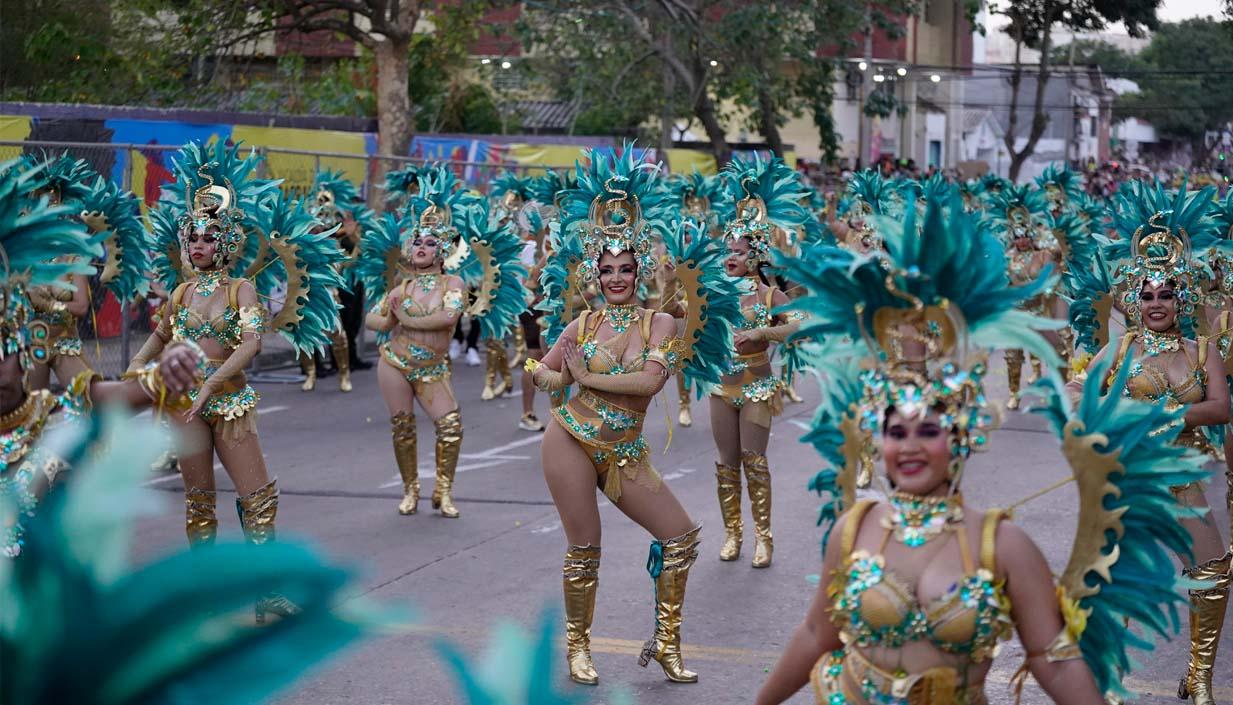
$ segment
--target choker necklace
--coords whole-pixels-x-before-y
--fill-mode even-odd
[[[225,277],[225,273],[221,270],[215,270],[200,271],[196,289],[196,293],[203,297],[209,297],[215,292]]]
[[[431,272],[427,273],[418,273],[414,275],[416,282],[422,293],[429,293],[436,289],[439,281],[440,274],[436,272]]]
[[[620,334],[625,332],[628,328],[638,317],[638,306],[631,304],[625,304],[621,305],[607,304],[603,310],[605,319],[610,325],[616,334]]]
[[[961,494],[944,497],[926,497],[897,492],[888,497],[892,509],[882,521],[883,528],[891,530],[895,539],[909,548],[921,547],[948,528],[950,524],[955,524],[963,521],[963,503]]]
[[[1180,350],[1181,335],[1172,332],[1158,333],[1145,327],[1141,330],[1140,336],[1143,343],[1144,353],[1151,358],[1167,352],[1176,352]]]

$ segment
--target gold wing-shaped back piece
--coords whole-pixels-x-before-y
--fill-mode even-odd
[[[489,243],[478,240],[471,245],[476,257],[483,266],[483,275],[474,300],[468,310],[470,316],[482,316],[488,313],[499,282],[500,272],[500,267],[492,256],[492,249]]]

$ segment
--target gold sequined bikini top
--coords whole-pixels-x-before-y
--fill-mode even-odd
[[[207,319],[182,302],[190,283],[182,283],[174,291],[168,304],[171,320],[173,340],[180,341],[190,340],[195,342],[207,338],[213,339],[226,349],[234,349],[241,345],[244,332],[261,333],[265,327],[267,317],[264,308],[258,306],[238,307],[238,290],[244,279],[232,279],[227,286],[228,304],[221,313],[211,318]]]
[[[840,627],[844,642],[851,645],[899,648],[909,642],[927,640],[945,652],[966,655],[974,662],[989,659],[998,640],[1009,638],[1012,628],[1010,605],[1002,582],[995,579],[994,539],[998,523],[1005,515],[999,511],[988,512],[983,520],[979,567],[973,562],[968,545],[967,532],[961,527],[956,531],[964,567],[964,575],[943,595],[922,606],[913,584],[900,577],[887,566],[882,552],[892,532],[888,529],[877,554],[853,549],[862,518],[874,502],[866,500],[854,506],[844,527],[841,546],[846,557],[842,568],[836,572],[828,590],[832,617]]]
[[[645,363],[651,356],[649,344],[651,322],[653,317],[648,310],[640,309],[638,313],[638,319],[625,330],[602,342],[596,339],[597,332],[605,319],[601,312],[583,311],[579,316],[578,342],[589,371],[598,374],[616,374],[638,372],[643,370]],[[640,336],[641,346],[635,358],[629,362],[622,361],[628,346],[629,338],[636,333]]]
[[[1155,356],[1143,356],[1141,351],[1131,364],[1126,387],[1126,395],[1137,400],[1183,405],[1198,403],[1206,399],[1207,381],[1205,369],[1208,346],[1201,341],[1198,347],[1197,362],[1190,365],[1191,372],[1182,383],[1175,385],[1171,382],[1165,370],[1151,363]],[[1114,379],[1127,357],[1130,345],[1136,341],[1136,333],[1127,333],[1123,338],[1115,363],[1110,372],[1109,380]],[[1189,364],[1190,360],[1186,347],[1183,343],[1179,348]]]
[[[758,301],[748,306],[741,306],[743,320],[740,325],[741,330],[752,330],[771,326],[773,316],[771,314],[772,298],[775,291],[775,287],[768,287],[765,297],[765,301]]]

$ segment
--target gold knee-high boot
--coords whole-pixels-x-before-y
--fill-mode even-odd
[[[500,388],[497,392],[497,396],[512,393],[513,389],[513,377],[511,367],[506,349],[502,340],[499,344],[498,359],[498,370],[502,380]]]
[[[204,545],[212,545],[215,540],[218,522],[216,515],[216,492],[212,490],[207,490],[195,488],[186,488],[185,494],[186,524],[186,533],[190,547],[194,548]]]
[[[1008,377],[1009,398],[1007,402],[1007,409],[1015,410],[1020,407],[1020,389],[1024,354],[1022,350],[1007,350],[1004,354]]]
[[[456,409],[434,421],[436,436],[436,479],[432,499],[433,509],[439,509],[442,515],[448,518],[456,518],[461,514],[452,501],[452,490],[463,434],[460,412]]]
[[[1208,589],[1190,591],[1190,659],[1187,675],[1180,681],[1177,694],[1180,699],[1191,699],[1195,705],[1216,705],[1211,692],[1214,665],[1227,609],[1231,581],[1230,566],[1233,554],[1227,552],[1223,556],[1193,567],[1186,574],[1193,579],[1209,581],[1214,586]]]
[[[734,467],[716,462],[716,474],[718,498],[725,530],[725,539],[719,554],[720,561],[733,561],[739,558],[743,537],[743,525],[741,513],[741,471],[739,467]]]
[[[245,537],[250,544],[259,546],[273,542],[276,537],[275,524],[279,500],[279,492],[276,485],[277,480],[273,479],[266,485],[245,496],[236,499],[236,505]],[[257,624],[265,624],[267,614],[273,614],[279,617],[287,617],[298,613],[300,609],[284,596],[272,594],[260,598],[256,605],[255,615]]]
[[[678,423],[683,427],[690,427],[692,424],[691,404],[690,393],[683,374],[676,374],[677,388],[680,402]]]
[[[513,330],[515,355],[513,360],[509,364],[509,369],[518,368],[526,356],[527,350],[525,334],[521,325],[514,325]]]
[[[1074,349],[1075,334],[1072,328],[1067,327],[1057,331],[1058,341],[1056,348],[1062,363],[1061,373],[1064,380],[1069,380],[1071,372],[1071,361]]]
[[[396,463],[403,483],[404,495],[398,507],[399,514],[410,515],[417,513],[420,490],[417,460],[417,435],[415,418],[411,413],[400,412],[391,418],[393,447]]]
[[[348,341],[345,336],[337,334],[331,341],[331,348],[334,360],[339,373],[339,388],[341,392],[351,392],[353,388],[350,376],[350,353]]]
[[[563,585],[566,620],[567,658],[570,679],[580,684],[597,685],[599,678],[593,663],[590,651],[590,630],[593,619],[601,552],[600,546],[582,546],[570,545],[565,556],[563,567]]]
[[[316,380],[316,370],[315,355],[301,352],[299,361],[301,369],[305,379],[301,387],[302,391],[314,391]]]
[[[508,366],[508,360],[503,341],[488,339],[485,343],[487,352],[486,359],[485,386],[481,394],[481,400],[489,400],[499,397],[508,389],[511,378]]]
[[[656,541],[652,543],[648,565],[648,569],[654,581],[656,616],[655,635],[644,644],[639,659],[640,665],[644,667],[653,659],[659,663],[670,681],[682,683],[692,683],[698,680],[697,674],[685,668],[680,650],[680,632],[688,573],[698,554],[700,526],[680,536],[664,542]]]
[[[755,533],[755,550],[751,565],[755,568],[765,568],[771,564],[773,551],[773,539],[771,529],[771,480],[767,456],[750,451],[742,451],[742,458],[751,504],[751,513],[753,518]]]

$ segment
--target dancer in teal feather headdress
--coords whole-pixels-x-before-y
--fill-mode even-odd
[[[848,184],[847,191],[838,212],[842,232],[836,233],[837,238],[844,247],[866,254],[883,248],[873,221],[875,216],[894,216],[901,213],[903,208],[902,195],[896,192],[892,184],[886,180],[874,169],[867,169],[853,174]]]
[[[54,285],[33,287],[27,292],[37,314],[37,320],[32,322],[35,331],[45,338],[46,359],[35,360],[28,376],[31,389],[49,388],[53,371],[60,385],[66,385],[77,376],[92,371],[83,354],[83,346],[79,331],[79,321],[91,312],[90,276],[96,270],[87,266]],[[46,197],[51,206],[66,206],[69,210],[64,217],[77,221],[93,204],[91,185],[99,176],[84,159],[76,159],[65,153],[56,156],[41,151],[39,155],[25,154],[13,168],[22,171],[37,171],[41,183],[33,197]]]
[[[518,230],[526,230],[530,249],[535,250],[534,237],[541,223],[538,209],[530,203],[535,199],[532,193],[533,177],[519,177],[514,171],[506,171],[491,181],[490,202],[481,210],[496,223],[508,227],[508,232],[514,236],[515,256],[521,255],[523,237]],[[511,365],[506,348],[504,337],[507,333],[503,331],[500,337],[492,337],[487,329],[483,331],[486,350],[485,368],[485,384],[481,394],[481,400],[488,401],[501,397],[514,389],[511,367],[518,364],[526,353],[525,334],[522,325],[515,328],[516,361]],[[534,254],[528,258],[533,262]]]
[[[404,495],[397,510],[405,516],[418,513],[419,490],[415,406],[416,402],[434,423],[436,438],[436,478],[431,504],[445,517],[456,518],[461,514],[452,500],[452,488],[462,440],[462,422],[451,382],[448,348],[453,329],[467,308],[466,278],[477,287],[483,280],[501,289],[500,276],[487,281],[485,272],[500,263],[493,257],[478,258],[465,233],[469,209],[480,207],[477,197],[463,190],[450,170],[437,170],[422,176],[407,207],[401,214],[385,213],[375,230],[363,234],[357,273],[377,302],[366,317],[366,326],[379,333],[378,381],[391,417],[394,454],[403,482]]]
[[[784,344],[797,328],[798,316],[776,311],[790,301],[785,293],[768,281],[763,271],[787,233],[794,233],[811,217],[803,204],[808,194],[796,173],[777,158],[766,160],[756,157],[751,160],[733,160],[722,173],[728,188],[722,223],[727,252],[726,273],[740,282],[740,316],[733,342],[731,367],[723,370],[719,386],[711,392],[711,424],[717,444],[716,474],[720,507],[725,527],[725,540],[719,552],[720,560],[731,561],[739,557],[742,540],[741,495],[741,467],[748,484],[756,543],[752,564],[756,569],[770,566],[774,549],[770,524],[771,478],[766,454],[773,417],[782,411],[781,379],[772,371],[770,343]]]
[[[1035,181],[1036,185],[1040,188],[1047,203],[1047,209],[1055,215],[1058,215],[1065,211],[1074,211],[1080,207],[1085,193],[1083,176],[1064,163],[1052,163],[1045,168],[1042,173]]]
[[[988,446],[995,418],[982,383],[990,350],[1013,346],[1056,360],[1051,347],[1036,331],[1048,323],[1017,308],[1047,285],[1044,276],[1024,287],[1011,286],[999,240],[955,199],[949,204],[928,200],[922,217],[911,206],[899,228],[884,222],[887,252],[866,258],[835,248],[814,248],[785,265],[809,290],[797,303],[812,319],[801,335],[824,336],[825,392],[832,396],[816,419],[813,442],[828,440],[831,472],[814,479],[840,502],[826,509],[834,528],[825,542],[822,579],[815,602],[755,701],[761,705],[781,703],[811,679],[820,703],[909,702],[925,705],[983,702],[985,677],[999,641],[1016,629],[1027,653],[1025,668],[1059,702],[1099,702],[1103,692],[1118,692],[1127,667],[1126,646],[1151,646],[1122,625],[1124,617],[1166,634],[1177,600],[1164,551],[1188,546],[1178,521],[1194,515],[1174,505],[1161,485],[1203,476],[1194,453],[1170,447],[1178,413],[1114,397],[1103,397],[1099,381],[1084,387],[1081,407],[1071,412],[1067,396],[1053,393],[1049,408],[1078,488],[1080,528],[1066,570],[1057,586],[1037,546],[999,510],[983,512],[967,505],[960,489],[969,455]],[[857,473],[872,468],[875,453],[885,461],[886,499],[854,501]],[[896,586],[918,584],[927,567],[929,580],[954,586],[932,603]]]
[[[1184,187],[1171,198],[1159,184],[1138,184],[1119,193],[1115,220],[1129,251],[1117,268],[1120,297],[1129,329],[1120,340],[1108,343],[1094,359],[1089,384],[1103,384],[1128,397],[1162,406],[1177,419],[1178,432],[1168,434],[1172,443],[1222,459],[1204,429],[1230,422],[1230,396],[1225,367],[1218,345],[1205,336],[1192,335],[1206,297],[1207,271],[1191,249],[1199,242],[1211,244],[1216,226],[1208,214],[1213,207],[1213,187],[1190,193]],[[1177,501],[1206,515],[1186,522],[1194,552],[1177,550],[1190,577],[1211,582],[1206,587],[1190,590],[1190,663],[1177,693],[1201,705],[1210,705],[1213,666],[1228,603],[1231,557],[1225,540],[1208,511],[1202,481],[1170,482]]]
[[[199,343],[210,359],[205,381],[192,392],[192,408],[171,418],[172,426],[198,445],[178,458],[185,485],[186,529],[191,546],[212,543],[217,529],[214,460],[216,452],[238,493],[237,508],[245,535],[256,546],[273,542],[279,498],[276,480],[269,477],[256,428],[256,408],[259,397],[243,373],[261,349],[263,335],[272,330],[281,333],[300,351],[311,350],[329,340],[325,333],[338,325],[331,291],[342,283],[336,270],[343,257],[328,235],[315,232],[315,221],[300,204],[284,198],[274,182],[255,179],[258,156],[240,157],[238,145],[230,148],[220,142],[211,147],[192,142],[181,149],[175,161],[176,182],[166,188],[152,218],[155,271],[171,292],[158,326],[129,367],[137,369],[171,342],[190,340]],[[272,596],[257,603],[257,616],[292,614],[296,607],[281,596]],[[287,291],[281,309],[273,319],[262,301],[284,285]]]
[[[101,247],[90,239],[86,227],[69,216],[80,211],[80,205],[52,205],[45,191],[44,164],[19,166],[15,160],[0,164],[0,295],[4,313],[0,326],[0,446],[6,450],[0,460],[0,496],[11,496],[17,516],[0,523],[0,554],[11,557],[22,551],[24,525],[66,464],[63,458],[33,449],[46,431],[63,419],[89,410],[95,402],[118,401],[137,407],[153,404],[169,407],[184,400],[184,393],[194,384],[199,362],[205,362],[196,346],[178,345],[170,348],[160,357],[123,382],[103,382],[87,369],[65,383],[66,390],[59,394],[31,387],[28,376],[36,361],[49,359],[49,339],[45,325],[40,323],[29,292],[38,287],[68,287],[68,277],[88,270],[88,262],[102,253]]]
[[[568,669],[573,681],[594,685],[599,679],[591,658],[589,638],[600,563],[600,527],[595,488],[597,483],[612,502],[639,521],[654,537],[648,566],[656,589],[655,633],[642,650],[640,664],[657,661],[672,682],[695,682],[698,676],[684,667],[679,645],[686,580],[697,555],[699,528],[652,467],[648,445],[642,433],[647,408],[672,373],[689,368],[701,380],[714,382],[730,356],[730,326],[737,311],[737,291],[719,270],[718,242],[694,232],[669,229],[670,213],[658,188],[659,165],[642,162],[632,145],[626,144],[620,154],[594,149],[577,165],[578,185],[565,193],[561,203],[562,221],[554,249],[541,280],[551,318],[565,325],[544,360],[526,362],[535,384],[543,391],[560,394],[576,383],[579,390],[554,410],[542,447],[543,471],[566,529],[567,549],[563,565]],[[669,252],[682,259],[674,263],[688,309],[682,337],[672,316],[641,307],[636,300],[639,284],[653,279],[657,264],[651,240],[667,232]],[[582,286],[595,284],[603,307],[579,312]]]
[[[345,393],[353,389],[350,375],[353,364],[365,367],[356,354],[356,341],[363,317],[363,288],[356,275],[354,266],[358,258],[360,237],[363,233],[376,227],[376,217],[366,204],[356,188],[340,171],[325,170],[317,172],[312,189],[312,200],[308,207],[311,215],[316,220],[315,230],[330,234],[344,258],[339,268],[344,284],[335,290],[334,295],[339,313],[339,325],[336,330],[328,331],[330,352],[339,375],[339,390]],[[313,391],[317,377],[317,350],[311,350],[300,355],[300,366],[305,378],[301,387],[302,391]]]

